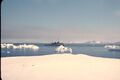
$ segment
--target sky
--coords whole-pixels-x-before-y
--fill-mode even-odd
[[[1,5],[1,41],[4,42],[53,42],[58,40],[62,42],[79,42],[94,41],[92,40],[99,41],[106,41],[104,42],[111,41],[120,41],[120,0],[3,0],[2,4]]]

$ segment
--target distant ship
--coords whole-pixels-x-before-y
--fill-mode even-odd
[[[105,45],[104,48],[106,48],[110,51],[120,51],[120,46],[114,45]]]
[[[46,44],[46,46],[57,46],[64,45],[64,43],[60,43],[58,40],[57,42],[53,42],[53,43]]]

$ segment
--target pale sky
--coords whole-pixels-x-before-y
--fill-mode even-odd
[[[3,0],[1,7],[1,38],[3,42],[50,42],[59,40],[63,42],[82,42],[95,40],[98,41],[120,41],[120,0]]]

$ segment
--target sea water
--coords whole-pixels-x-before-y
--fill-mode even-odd
[[[120,59],[120,52],[116,51],[110,51],[103,47],[106,45],[96,44],[98,45],[88,44],[66,44],[63,46],[67,47],[72,48],[73,52],[71,54],[77,55],[78,54],[82,54],[92,56],[98,57],[111,58],[115,58]],[[45,44],[41,43],[31,43],[36,45],[40,47],[39,48],[38,50],[26,49],[20,49],[6,48],[2,48],[1,51],[1,57],[10,57],[17,56],[15,57],[20,56],[41,56],[45,55],[58,54],[62,54],[64,53],[59,53],[55,52],[55,48],[58,46],[46,46]],[[14,43],[14,45],[27,44],[32,44],[30,43]]]

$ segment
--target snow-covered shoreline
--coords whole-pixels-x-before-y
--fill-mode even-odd
[[[1,76],[3,80],[120,80],[120,75],[119,77],[120,71],[120,59],[115,59],[103,58],[93,57],[85,55],[79,54],[80,55],[64,54],[53,54],[55,55],[38,56],[20,57],[9,57],[1,58]]]

